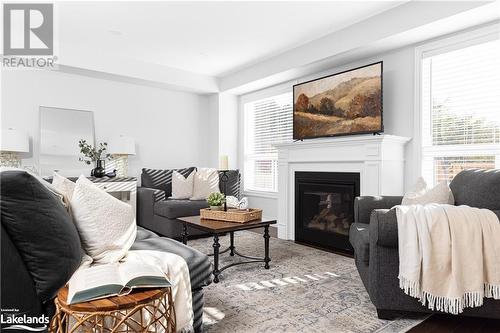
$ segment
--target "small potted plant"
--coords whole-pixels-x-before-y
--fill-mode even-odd
[[[99,178],[105,176],[105,168],[103,164],[104,160],[109,158],[111,156],[106,152],[107,148],[107,142],[99,143],[99,146],[94,147],[82,139],[78,142],[80,151],[85,157],[80,157],[80,161],[82,161],[88,164],[94,163],[94,168],[91,172],[91,176],[94,176]]]
[[[208,196],[207,201],[208,205],[209,205],[211,210],[221,210],[223,209],[223,205],[225,200],[225,196],[221,193],[217,192],[213,192]]]

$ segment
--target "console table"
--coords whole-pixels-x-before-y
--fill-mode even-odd
[[[132,207],[135,215],[136,209],[137,185],[137,181],[135,177],[116,177],[112,178],[106,177],[100,178],[92,177],[88,177],[96,186],[125,202],[129,203]]]
[[[107,192],[112,195],[118,199],[127,203],[131,205],[135,215],[136,213],[137,182],[137,180],[135,177],[112,177],[114,178],[106,177],[99,178],[95,177],[86,177],[91,181],[99,188]],[[79,177],[68,177],[69,180],[76,182]],[[51,183],[52,181],[52,177],[45,178],[45,180]]]

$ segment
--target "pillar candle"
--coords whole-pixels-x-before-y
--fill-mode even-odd
[[[221,156],[220,157],[219,166],[219,170],[228,170],[228,157],[227,155],[223,155]]]

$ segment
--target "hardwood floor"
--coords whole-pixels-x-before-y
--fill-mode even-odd
[[[471,317],[459,317],[448,315],[433,315],[427,320],[408,331],[408,333],[500,333],[500,320],[487,319]]]

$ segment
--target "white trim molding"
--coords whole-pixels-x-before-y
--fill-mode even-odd
[[[248,191],[243,191],[243,196],[256,197],[264,198],[277,199],[278,197],[278,192],[262,191],[254,191],[246,190]]]

